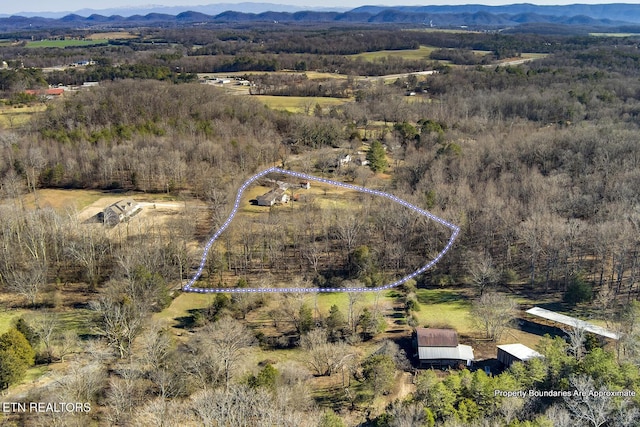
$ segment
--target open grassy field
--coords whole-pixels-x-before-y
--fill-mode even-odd
[[[96,33],[85,36],[85,40],[96,40],[100,41],[109,40],[120,40],[127,39],[138,38],[139,36],[128,31],[112,31],[110,32],[104,32]]]
[[[253,98],[258,99],[270,108],[280,110],[285,110],[290,112],[299,113],[304,112],[306,107],[308,107],[311,112],[317,103],[323,108],[328,108],[332,106],[343,105],[351,100],[348,98],[310,97],[281,96],[259,95],[254,95]]]
[[[2,334],[9,330],[15,321],[26,313],[28,312],[28,310],[20,309],[13,309],[9,310],[5,309],[0,309],[0,334]]]
[[[43,111],[46,109],[46,105],[38,104],[39,105],[17,107],[7,106],[0,107],[0,129],[9,129],[21,127],[27,123],[35,113]]]
[[[97,190],[81,190],[75,189],[71,190],[59,189],[38,189],[36,195],[32,193],[24,196],[24,203],[27,208],[36,208],[36,198],[37,196],[37,205],[42,208],[49,207],[61,212],[70,209],[76,209],[78,212],[90,205],[102,197],[105,197],[105,193]]]
[[[538,59],[547,57],[549,55],[546,53],[538,53],[533,52],[529,53],[523,53],[521,54],[521,58],[526,59]]]
[[[426,46],[421,46],[417,49],[397,50],[386,50],[371,52],[366,52],[349,56],[352,58],[360,58],[368,61],[372,61],[391,56],[408,60],[413,60],[428,59],[430,54],[438,48]]]
[[[78,47],[82,47],[100,45],[108,44],[108,39],[95,39],[93,40],[48,40],[32,41],[27,43],[27,48],[55,48]]]
[[[466,334],[471,334],[476,332],[471,318],[469,314],[471,303],[462,295],[458,292],[448,289],[418,289],[416,293],[421,310],[415,313],[419,321],[419,326],[438,327],[450,327],[456,329],[459,333]]]
[[[186,292],[179,295],[171,302],[170,306],[160,312],[153,315],[154,320],[162,321],[174,326],[179,323],[176,319],[189,317],[192,315],[190,310],[194,310],[206,308],[215,300],[215,294],[204,294],[190,293]]]
[[[630,37],[640,37],[640,33],[608,33],[602,32],[604,33],[599,33],[593,32],[595,33],[589,33],[590,36],[597,37],[615,37],[619,38]]]

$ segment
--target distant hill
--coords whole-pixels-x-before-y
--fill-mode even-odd
[[[510,29],[524,25],[528,28],[552,28],[556,26],[572,26],[585,31],[598,28],[613,28],[640,23],[640,4],[602,4],[596,5],[578,4],[562,6],[545,6],[529,4],[518,4],[499,6],[475,5],[445,6],[363,6],[348,11],[290,10],[296,8],[284,5],[255,3],[239,3],[202,6],[174,13],[163,13],[159,11],[178,10],[174,8],[156,8],[151,12],[128,15],[124,13],[109,15],[94,13],[84,15],[76,13],[56,18],[15,16],[0,18],[0,31],[12,31],[31,28],[56,28],[127,27],[153,25],[185,26],[205,23],[284,22],[310,23],[317,22],[389,24],[406,24],[445,28],[462,27],[485,29]],[[204,11],[217,10],[216,14]],[[229,9],[219,10],[225,6]]]
[[[303,7],[283,4],[269,3],[243,2],[241,3],[221,3],[202,5],[186,6],[156,6],[120,8],[94,9],[87,8],[75,11],[59,12],[26,12],[16,13],[15,15],[30,17],[36,16],[45,18],[58,19],[70,14],[76,14],[81,16],[100,15],[104,16],[119,15],[125,17],[130,17],[135,15],[143,16],[153,13],[172,15],[178,15],[187,11],[197,12],[209,15],[214,16],[226,11],[232,11],[257,14],[270,11],[279,12],[288,12],[292,13],[305,10],[345,12],[350,8],[326,7]],[[0,17],[9,17],[10,15],[0,13]]]

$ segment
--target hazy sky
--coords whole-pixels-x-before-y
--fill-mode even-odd
[[[244,1],[262,2],[303,6],[338,7],[355,7],[365,4],[408,5],[475,4],[482,4],[495,5],[504,4],[522,3],[526,1],[492,0],[470,0],[426,1],[422,2],[414,0],[376,0],[372,1],[360,0],[229,0],[214,1],[200,0],[157,0],[153,1],[145,0],[96,0],[89,2],[85,0],[58,0],[54,2],[47,0],[23,0],[19,1],[3,0],[0,9],[0,14],[10,14],[20,12],[47,12],[74,11],[87,8],[99,10],[101,9],[127,7],[142,7],[150,5],[171,6],[185,6],[216,3],[238,3]],[[526,3],[550,5],[580,3],[590,4],[613,3],[640,3],[640,0],[630,1],[618,0],[530,0]]]

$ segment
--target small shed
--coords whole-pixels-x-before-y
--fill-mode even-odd
[[[497,345],[497,358],[501,363],[507,367],[510,367],[515,362],[524,362],[533,358],[543,357],[540,353],[520,343],[516,343],[512,344]]]

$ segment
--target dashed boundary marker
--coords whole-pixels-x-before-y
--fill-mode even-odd
[[[331,180],[275,167],[271,167],[252,176],[238,189],[233,209],[225,222],[208,241],[204,249],[200,264],[196,273],[182,289],[186,292],[205,293],[287,293],[305,292],[309,293],[318,292],[372,292],[386,290],[400,285],[423,273],[437,263],[451,248],[460,231],[459,227],[433,214],[395,196],[388,193],[359,186]],[[452,230],[452,234],[443,250],[434,258],[422,267],[394,282],[378,287],[346,287],[338,288],[316,287],[304,288],[300,287],[288,288],[208,288],[194,287],[195,282],[201,277],[210,250],[213,244],[227,228],[237,213],[243,193],[253,182],[270,173],[279,173],[294,177],[323,183],[385,198],[404,206]]]

